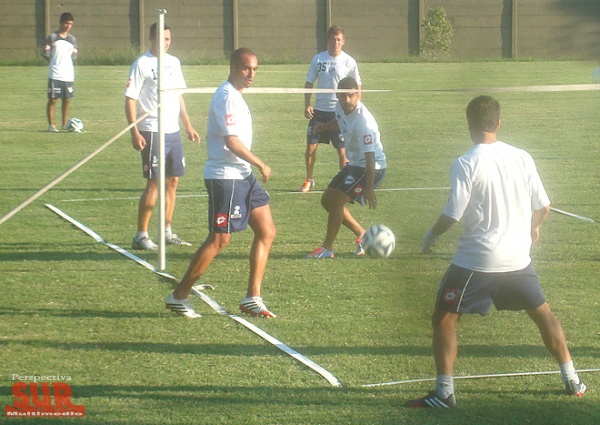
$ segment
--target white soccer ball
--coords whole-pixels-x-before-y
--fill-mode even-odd
[[[68,121],[67,126],[67,130],[70,132],[76,132],[78,133],[82,131],[84,126],[82,120],[81,120],[77,118],[72,118]]]
[[[395,248],[395,236],[391,230],[386,226],[381,224],[371,226],[367,229],[362,239],[363,248],[365,249],[366,253],[374,257],[385,258],[389,257]]]

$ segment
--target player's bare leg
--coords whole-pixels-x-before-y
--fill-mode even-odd
[[[147,232],[152,213],[158,196],[158,183],[156,179],[147,179],[146,186],[140,198],[138,206],[138,217],[137,232]]]
[[[571,356],[566,341],[562,327],[546,302],[543,305],[535,309],[527,310],[528,314],[538,327],[544,343],[549,352],[553,355],[559,364],[563,364],[571,361]]]
[[[62,100],[61,106],[62,114],[62,129],[66,128],[68,120],[69,111],[70,105],[70,99],[65,97]]]
[[[262,283],[268,261],[270,249],[273,241],[276,235],[276,228],[274,224],[269,204],[255,209],[251,213],[249,219],[249,225],[255,234],[250,253],[250,271],[247,290],[246,297],[259,297]]]
[[[443,375],[452,376],[454,364],[457,356],[458,348],[458,344],[456,330],[456,324],[461,314],[447,312],[435,309],[432,317],[433,337],[432,344],[436,366],[438,376]]]
[[[49,126],[53,126],[54,128],[54,113],[55,105],[57,101],[57,99],[48,99],[47,106],[47,117]]]
[[[170,176],[165,179],[165,225],[167,228],[171,227],[172,220],[174,212],[176,201],[176,194],[179,178],[174,176]]]

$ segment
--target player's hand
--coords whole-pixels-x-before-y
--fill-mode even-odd
[[[432,234],[431,230],[428,230],[423,239],[421,247],[421,252],[424,254],[428,254],[432,252],[431,249],[435,244],[438,238]]]
[[[140,152],[144,149],[146,145],[146,141],[142,135],[139,132],[135,134],[132,134],[132,138],[131,141],[133,149]]]
[[[363,195],[367,203],[371,209],[375,209],[377,205],[377,199],[374,190],[365,190],[365,191]]]
[[[187,136],[188,134],[188,139],[196,143],[196,144],[200,144],[201,139],[200,138],[199,134],[192,128],[188,130],[186,128]]]
[[[306,107],[305,110],[304,114],[307,119],[312,119],[314,115],[314,111],[312,106],[310,105]]]
[[[259,169],[261,170],[259,170],[262,176],[261,182],[265,183],[269,180],[271,172],[271,168],[269,166],[265,165],[264,166]]]

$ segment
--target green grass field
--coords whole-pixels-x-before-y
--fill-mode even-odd
[[[96,424],[523,424],[528,423],[597,425],[600,421],[600,374],[581,374],[590,391],[581,399],[564,395],[558,375],[456,381],[457,408],[451,411],[409,410],[402,404],[431,390],[431,381],[365,389],[362,385],[434,376],[430,318],[438,283],[452,256],[461,230],[459,225],[439,241],[433,255],[420,255],[420,241],[445,204],[450,162],[470,147],[463,111],[470,99],[481,92],[439,91],[445,89],[590,83],[593,62],[536,62],[532,63],[361,64],[364,88],[394,90],[386,93],[365,93],[362,98],[379,122],[389,166],[376,211],[352,206],[352,211],[363,224],[385,223],[395,231],[398,246],[390,259],[353,258],[353,236],[343,229],[338,236],[335,261],[307,261],[302,258],[324,238],[326,215],[319,205],[319,193],[296,193],[304,177],[305,122],[302,95],[245,95],[254,117],[255,150],[274,170],[266,187],[272,197],[272,210],[278,229],[263,287],[265,303],[279,316],[275,320],[247,319],[331,372],[344,384],[340,389],[230,319],[217,314],[199,299],[191,299],[203,319],[185,320],[165,311],[163,301],[171,286],[157,276],[88,236],[43,206],[50,203],[115,244],[128,250],[135,228],[137,201],[143,187],[138,154],[131,149],[129,136],[121,138],[0,227],[0,407],[14,403],[12,374],[70,376],[74,403],[85,406],[86,418],[69,421]],[[84,120],[85,133],[45,133],[46,67],[2,67],[0,117],[0,215],[6,214],[126,127],[123,94],[128,67],[78,67],[71,116]],[[494,94],[504,107],[500,138],[531,151],[555,207],[600,221],[598,132],[600,95],[595,92],[504,92]],[[600,368],[599,225],[552,212],[542,229],[541,241],[531,251],[548,299],[565,330],[577,368]],[[474,375],[558,370],[526,314],[492,311],[486,318],[464,316],[459,327],[459,354],[455,375]],[[205,148],[186,142],[188,175],[181,180],[173,229],[195,247],[168,247],[166,272],[181,278],[195,249],[206,235],[206,200],[202,177]],[[237,234],[199,282],[216,286],[208,294],[232,314],[246,289],[250,231]],[[269,65],[260,67],[256,87],[303,87],[306,65]],[[184,69],[189,87],[216,86],[227,76],[227,66],[189,66]],[[321,146],[316,169],[316,190],[322,190],[336,171],[337,157],[330,146]],[[186,104],[197,131],[205,135],[209,95],[186,95]],[[31,423],[37,420],[1,417],[0,422]],[[135,253],[156,265],[156,253]]]

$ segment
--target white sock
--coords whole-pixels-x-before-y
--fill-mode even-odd
[[[453,377],[449,375],[438,375],[436,379],[436,392],[439,397],[443,398],[447,398],[451,395],[454,394]]]
[[[575,381],[576,383],[580,382],[579,378],[574,367],[573,361],[564,364],[560,364],[560,368],[563,382],[566,383],[569,381]]]
[[[149,235],[147,231],[143,232],[137,232],[136,235],[136,239],[141,239],[145,237],[148,237]]]
[[[166,227],[165,229],[165,233],[168,235],[172,235],[172,231],[171,227]]]

